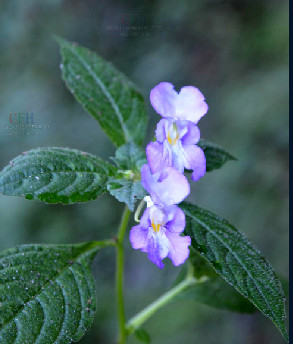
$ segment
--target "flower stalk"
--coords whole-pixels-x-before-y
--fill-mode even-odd
[[[148,320],[154,313],[164,306],[175,297],[189,287],[193,285],[205,282],[207,279],[206,275],[198,279],[194,278],[196,277],[191,276],[187,276],[184,280],[164,294],[128,321],[126,325],[127,335],[129,335],[139,328],[140,328],[142,324]]]
[[[123,242],[129,220],[130,215],[131,213],[127,206],[126,206],[123,213],[117,235],[116,248],[116,292],[118,311],[119,332],[118,343],[123,344],[126,342],[126,329],[125,325],[126,323],[124,303],[123,290],[124,261],[124,255]]]

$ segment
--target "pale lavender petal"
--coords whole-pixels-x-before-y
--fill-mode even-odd
[[[164,148],[163,144],[156,141],[157,142],[151,142],[147,145],[146,150],[147,159],[151,169],[152,173],[156,173],[162,171],[167,165],[168,167],[170,163],[169,160],[168,155],[164,154]]]
[[[171,167],[167,167],[164,171],[164,175],[162,179],[159,179],[159,182],[157,183],[156,190],[158,197],[161,201],[161,203],[168,206],[169,205],[177,204],[181,202],[189,195],[190,191],[190,187],[188,181],[185,176],[175,169]]]
[[[185,225],[185,215],[183,211],[178,207],[174,205],[169,207],[165,210],[168,221],[165,226],[166,229],[170,232],[176,233],[180,233],[184,231]]]
[[[186,169],[193,170],[192,177],[192,181],[197,181],[205,175],[206,171],[206,159],[203,151],[200,147],[193,145],[184,145],[183,148],[186,154],[186,163],[187,161]]]
[[[185,163],[185,158],[183,154],[182,153],[182,149],[180,149],[176,151],[175,152],[173,148],[172,157],[172,161],[170,165],[172,166],[181,173],[184,173]]]
[[[146,208],[143,214],[140,219],[140,226],[141,226],[147,229],[147,228],[151,226],[151,222],[150,218],[151,212],[151,208]]]
[[[183,264],[188,257],[190,252],[188,247],[190,246],[191,242],[191,238],[188,236],[180,236],[178,233],[166,232],[166,234],[168,238],[170,243],[169,246],[169,252],[168,256],[172,261],[173,265],[177,266]]]
[[[156,130],[156,137],[157,141],[161,142],[162,143],[166,138],[166,125],[167,127],[171,119],[162,119],[158,122]]]
[[[142,225],[138,225],[131,228],[133,229],[130,230],[130,234],[129,236],[131,244],[134,249],[144,249],[147,247],[148,243],[148,229],[141,226]]]
[[[160,230],[155,236],[155,240],[157,241],[158,249],[160,257],[160,259],[162,259],[166,258],[169,252],[169,240],[164,232],[164,230]]]
[[[146,209],[149,210],[149,225],[150,227],[153,220],[154,220],[155,223],[159,223],[161,224],[166,222],[166,218],[165,209],[160,206],[154,205]]]
[[[155,204],[160,204],[166,206],[180,203],[184,199],[189,195],[190,191],[190,187],[188,182],[185,176],[175,169],[171,167],[166,167],[162,173],[153,175],[150,170],[150,166],[147,164],[142,167],[141,172],[141,181],[143,186],[150,194],[152,199]]]
[[[150,237],[152,238],[149,238],[147,250],[148,254],[148,258],[154,263],[161,269],[165,266],[164,265],[161,260],[157,243],[154,237]]]
[[[151,172],[149,164],[144,164],[141,169],[141,182],[146,191],[148,191],[150,194],[152,189],[152,185],[154,182],[155,178]]]
[[[188,120],[196,124],[200,119],[202,117],[206,114],[208,110],[208,106],[205,101],[203,94],[195,87],[191,86],[185,86],[180,90],[179,95],[176,100],[176,114],[175,118],[179,120]]]
[[[175,103],[178,96],[177,92],[174,90],[174,86],[170,83],[166,82],[162,82],[153,88],[150,93],[150,101],[155,111],[163,117],[174,117],[176,104]]]
[[[181,141],[183,145],[192,145],[198,143],[198,142],[200,138],[200,131],[197,125],[189,121],[178,121],[178,128],[180,128],[184,126],[187,130],[185,135],[182,138],[181,136]]]

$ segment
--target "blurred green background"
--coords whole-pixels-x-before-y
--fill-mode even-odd
[[[222,145],[240,160],[226,164],[222,169],[208,174],[199,183],[193,183],[190,200],[221,215],[245,233],[282,276],[288,276],[288,12],[289,2],[266,0],[196,0],[127,1],[97,0],[46,0],[2,0],[0,4],[0,124],[9,125],[9,113],[22,112],[34,113],[34,122],[51,127],[26,134],[20,131],[13,132],[0,128],[0,166],[1,170],[15,156],[34,147],[55,146],[78,148],[105,158],[114,155],[114,148],[93,118],[86,114],[68,91],[61,79],[59,67],[60,55],[53,33],[78,42],[111,61],[139,86],[148,101],[150,89],[162,81],[173,82],[178,90],[185,85],[196,85],[205,95],[210,109],[199,125],[203,137]],[[67,243],[107,238],[115,233],[123,206],[107,194],[93,202],[71,206],[47,205],[18,198],[0,196],[0,250],[24,243]],[[154,344],[192,343],[215,344],[274,344],[283,343],[281,336],[271,322],[261,314],[245,315],[216,310],[189,300],[181,300],[164,308],[145,324]],[[132,249],[126,239],[126,266],[125,287],[126,309],[128,318],[169,288],[180,269],[167,264],[161,272],[145,255]],[[114,343],[116,328],[114,293],[114,256],[111,248],[100,253],[94,262],[99,302],[94,326],[80,343]],[[151,137],[159,117],[148,104],[150,119],[147,140]],[[139,30],[125,28],[132,19],[132,26],[141,26]],[[130,338],[129,343],[136,343],[136,338]]]

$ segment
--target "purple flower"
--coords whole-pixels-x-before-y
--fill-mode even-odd
[[[189,257],[189,247],[191,243],[191,238],[188,236],[180,236],[185,227],[185,216],[182,210],[175,205],[172,205],[164,208],[156,205],[152,205],[146,209],[140,221],[139,225],[133,227],[130,232],[130,241],[134,249],[139,249],[143,252],[147,252],[150,260],[160,268],[164,267],[162,260],[167,257],[171,259],[173,264],[177,266],[183,263]]]
[[[197,88],[190,86],[183,87],[178,94],[171,83],[160,83],[151,91],[150,98],[153,107],[164,118],[158,123],[156,133],[157,142],[150,143],[147,147],[147,156],[149,164],[144,165],[141,170],[141,180],[143,187],[151,194],[144,199],[147,203],[147,208],[142,216],[139,225],[133,227],[130,232],[130,240],[133,248],[148,253],[148,258],[160,268],[164,268],[163,259],[169,257],[175,266],[182,264],[189,256],[190,237],[180,235],[185,229],[185,216],[182,210],[176,205],[188,196],[190,192],[190,187],[186,178],[183,174],[185,168],[193,171],[192,179],[196,181],[206,173],[206,159],[203,151],[197,146],[200,136],[200,132],[196,124],[199,120],[208,111],[208,107],[202,94]],[[141,211],[140,205],[136,214]]]
[[[175,169],[171,167],[167,167],[162,171],[152,174],[149,164],[144,164],[141,169],[141,181],[143,186],[149,193],[151,197],[154,204],[163,206],[164,207],[180,203],[189,195],[190,191],[190,187],[188,181],[185,176]]]
[[[187,120],[192,122],[196,124],[208,111],[208,106],[205,101],[203,94],[195,87],[191,86],[186,86],[182,88],[178,94],[174,89],[174,86],[170,83],[166,82],[162,82],[156,86],[151,90],[150,96],[150,100],[153,107],[156,111],[159,114],[163,117],[170,117],[177,120]]]
[[[157,141],[149,143],[146,149],[147,158],[152,172],[156,173],[163,170],[167,167],[173,167],[182,173],[187,169],[193,171],[192,176],[193,181],[197,181],[206,174],[206,159],[203,150],[195,144],[198,143],[200,136],[200,132],[197,126],[192,122],[185,120],[176,121],[175,119],[167,118],[160,121],[157,126],[156,135]]]

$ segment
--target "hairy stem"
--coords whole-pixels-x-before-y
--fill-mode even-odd
[[[204,282],[208,278],[204,275],[202,278],[198,279],[189,276],[176,286],[171,289],[156,300],[128,321],[126,328],[128,335],[132,333],[137,329],[154,314],[154,313],[165,305],[176,296],[183,291],[192,285]]]
[[[117,237],[116,248],[116,290],[118,310],[119,330],[118,344],[124,344],[126,340],[126,330],[125,323],[126,325],[124,305],[123,290],[123,285],[124,263],[124,256],[123,241],[127,227],[130,215],[130,212],[127,206],[126,206],[123,213],[118,231]]]

